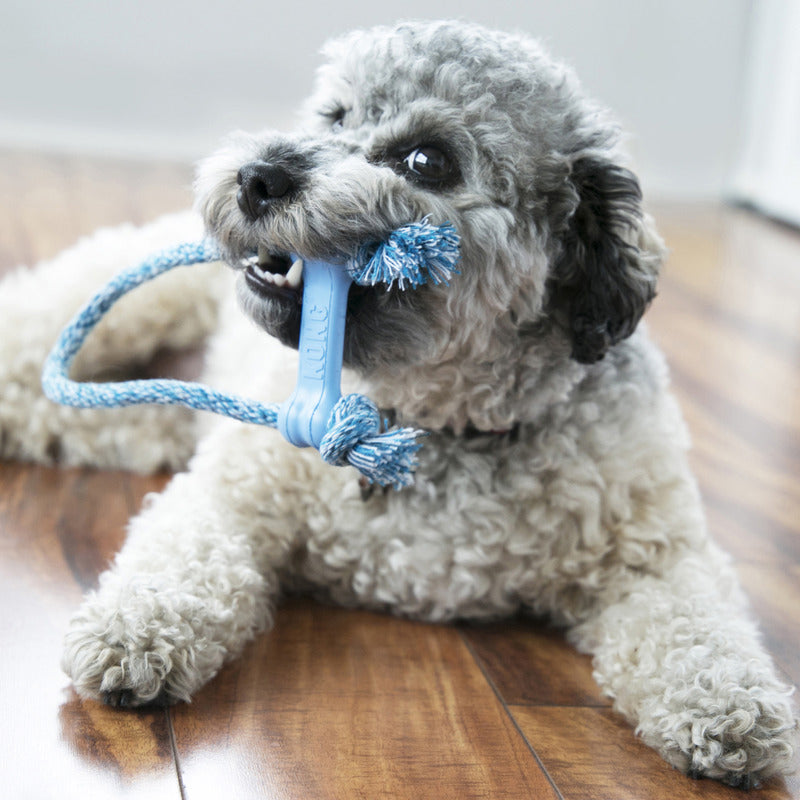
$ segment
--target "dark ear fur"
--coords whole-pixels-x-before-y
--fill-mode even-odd
[[[608,348],[630,335],[655,294],[656,273],[660,260],[659,254],[642,252],[636,242],[642,222],[640,186],[633,173],[599,157],[585,156],[573,162],[570,178],[572,186],[577,194],[577,204],[568,219],[561,235],[562,249],[550,277],[548,288],[548,307],[555,318],[563,321],[572,339],[572,357],[582,363],[593,363],[603,358]]]

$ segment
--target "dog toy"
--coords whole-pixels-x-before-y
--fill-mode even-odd
[[[46,396],[57,403],[85,408],[126,406],[147,403],[182,406],[219,413],[241,421],[276,427],[289,442],[299,447],[316,446],[325,462],[337,465],[352,464],[371,482],[401,488],[412,484],[420,432],[409,428],[387,430],[374,403],[361,394],[340,395],[347,296],[351,284],[397,286],[402,290],[430,283],[447,285],[459,258],[459,238],[451,225],[434,226],[426,219],[395,230],[383,243],[362,246],[350,260],[335,263],[304,259],[298,377],[295,390],[284,404],[267,404],[223,393],[198,383],[164,379],[101,383],[71,381],[67,374],[87,336],[117,300],[135,288],[176,267],[221,260],[219,247],[212,239],[180,244],[155,254],[114,278],[80,310],[60,335],[44,366],[42,382]]]

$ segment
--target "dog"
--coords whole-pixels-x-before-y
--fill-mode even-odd
[[[132,520],[124,547],[75,615],[66,636],[63,665],[79,694],[122,707],[187,700],[269,623],[280,591],[306,589],[341,603],[437,622],[492,619],[523,612],[550,617],[580,650],[593,655],[598,683],[647,743],[682,772],[747,787],[789,768],[799,728],[790,695],[763,647],[728,557],[709,539],[695,482],[687,465],[688,433],[669,390],[666,363],[638,322],[653,297],[665,251],[632,172],[624,164],[617,125],[535,41],[465,23],[424,22],[356,32],[329,44],[299,133],[235,134],[198,168],[195,213],[98,235],[33,272],[14,274],[0,286],[4,331],[0,341],[0,424],[4,457],[149,470],[187,467]],[[288,253],[323,259],[342,258],[399,227],[425,218],[454,225],[462,241],[459,274],[448,284],[411,291],[354,285],[349,295],[344,350],[346,387],[365,392],[392,420],[427,430],[413,487],[399,491],[364,485],[353,469],[326,466],[315,451],[293,448],[269,430],[160,407],[89,411],[53,407],[41,398],[37,369],[70,312],[112,273],[154,249],[203,234],[198,217],[223,250],[226,263],[176,271],[125,299],[88,342],[77,371],[89,375],[121,361],[145,361],[160,345],[185,346],[210,334],[206,380],[245,395],[278,402],[287,397],[296,377],[302,278]],[[18,299],[36,290],[48,312],[33,320],[14,313]]]

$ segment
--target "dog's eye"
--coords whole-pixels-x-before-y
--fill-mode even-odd
[[[344,121],[347,111],[343,107],[335,106],[320,110],[319,113],[324,122],[328,123],[334,132],[338,131],[343,128]]]
[[[334,111],[330,116],[331,122],[331,126],[332,130],[337,131],[343,129],[344,119],[346,112],[344,109],[339,108]]]
[[[407,171],[425,180],[435,182],[445,181],[452,174],[452,165],[449,159],[439,148],[432,146],[423,146],[414,149],[402,160],[402,164]]]

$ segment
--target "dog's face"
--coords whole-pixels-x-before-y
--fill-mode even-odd
[[[238,293],[245,309],[263,328],[291,346],[298,345],[301,289],[286,253],[326,259],[351,256],[362,243],[381,241],[394,229],[429,216],[433,224],[452,222],[461,239],[460,273],[448,286],[425,286],[416,290],[352,287],[348,303],[344,362],[408,396],[404,408],[424,417],[447,394],[502,393],[524,381],[518,372],[563,359],[591,364],[632,331],[653,294],[660,253],[658,241],[643,222],[636,178],[614,162],[615,129],[582,96],[569,71],[553,63],[529,40],[456,23],[420,23],[356,33],[329,45],[301,134],[236,135],[200,168],[197,185],[198,202],[210,233],[219,240],[230,263],[241,270]],[[442,415],[441,422],[495,425],[500,417],[468,410]]]

